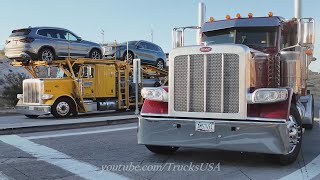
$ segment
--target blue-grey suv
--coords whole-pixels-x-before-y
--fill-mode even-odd
[[[134,58],[141,59],[142,63],[145,64],[150,64],[155,66],[159,68],[160,69],[164,69],[166,64],[166,56],[161,47],[153,43],[146,41],[141,40],[139,41],[129,41],[128,56],[127,55],[127,42],[118,45],[112,44],[114,45],[109,45],[103,46],[104,52],[104,56],[106,57],[110,56],[112,57],[116,57],[117,59],[128,60],[129,63],[132,64]]]
[[[67,29],[51,27],[31,27],[29,28],[13,30],[11,35],[6,41],[5,50],[5,54],[9,59],[24,60],[28,60],[32,59],[35,60],[50,61],[67,57],[70,51],[70,57],[86,57],[96,59],[102,59],[102,48],[99,44],[92,42],[86,41]]]

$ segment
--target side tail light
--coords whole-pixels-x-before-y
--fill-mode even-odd
[[[30,43],[34,41],[35,39],[30,37],[26,37],[26,38],[21,39],[18,41],[25,43]]]

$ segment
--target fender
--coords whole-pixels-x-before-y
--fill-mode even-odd
[[[295,95],[292,88],[287,88],[288,92],[288,99],[285,101],[276,103],[268,104],[248,104],[248,117],[254,117],[267,118],[284,119],[288,119],[290,112],[291,104],[296,102]]]
[[[44,103],[45,105],[49,105],[52,106],[55,102],[56,100],[62,97],[67,97],[71,99],[72,99],[72,100],[75,104],[77,109],[78,107],[78,106],[76,102],[72,96],[66,94],[56,97],[53,98],[45,101]]]

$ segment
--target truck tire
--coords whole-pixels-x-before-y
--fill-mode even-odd
[[[290,145],[289,146],[290,150],[289,154],[285,155],[278,155],[277,160],[279,160],[279,163],[283,165],[287,165],[293,163],[297,158],[300,152],[302,141],[302,121],[299,112],[297,108],[294,104],[292,104],[290,110],[290,112],[289,119],[291,123],[289,129],[288,129],[291,134],[289,136],[290,141]]]
[[[305,124],[304,127],[305,128],[310,130],[313,129],[314,121],[314,100],[313,98],[312,105],[312,120],[311,118],[312,122],[311,124]]]
[[[59,118],[64,118],[68,117],[72,114],[76,114],[76,109],[74,103],[71,99],[67,98],[60,98],[56,100],[51,109],[51,112],[54,117]]]
[[[159,154],[173,154],[180,148],[178,147],[162,146],[147,145],[145,145],[147,149],[154,153]]]
[[[39,117],[39,115],[24,115],[28,118],[30,118],[35,119]]]

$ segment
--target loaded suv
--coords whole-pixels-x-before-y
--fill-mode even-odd
[[[47,61],[49,62],[55,59],[59,59],[67,57],[70,55],[70,57],[86,57],[96,59],[102,59],[102,49],[100,45],[96,43],[83,40],[72,32],[66,29],[61,28],[47,27],[31,27],[29,28],[13,30],[11,36],[6,40],[5,51],[5,55],[10,59],[23,60],[31,60],[29,59]]]
[[[128,56],[127,53],[127,42],[122,43],[117,45],[118,44],[114,44],[108,45],[103,46],[104,52],[104,56],[106,57],[110,56],[112,57],[116,57],[117,59],[128,60],[128,63],[132,64],[134,58],[142,59],[141,60],[143,64],[148,64],[153,65],[159,68],[160,69],[164,69],[166,64],[166,56],[161,47],[153,43],[146,41],[141,40],[139,41],[128,41]]]

